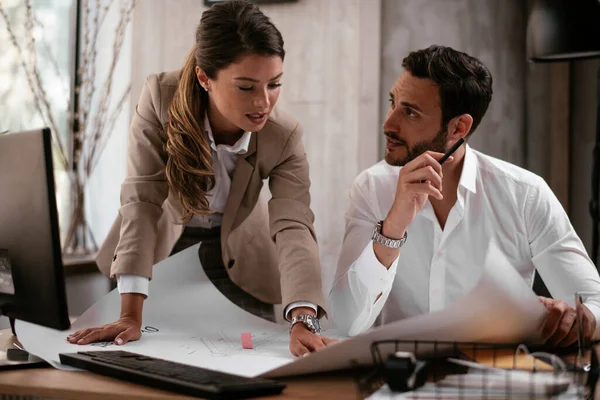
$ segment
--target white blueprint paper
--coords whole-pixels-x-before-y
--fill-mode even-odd
[[[393,340],[447,341],[497,343],[511,343],[534,342],[539,340],[547,311],[536,296],[502,254],[496,246],[492,245],[478,282],[470,293],[446,309],[402,320],[372,329],[361,335],[331,345],[324,351],[314,353],[307,357],[268,372],[265,376],[289,376],[338,369],[349,368],[355,365],[367,365],[372,363],[371,345],[374,341]],[[424,352],[434,350],[432,346],[420,346],[417,350]],[[415,351],[414,346],[411,342],[405,347],[397,350]],[[396,349],[392,346],[381,346],[381,350],[389,350],[383,357]]]
[[[209,280],[199,262],[198,253],[198,244],[165,260],[154,266],[153,275],[149,290],[150,294],[144,305],[142,339],[122,346],[116,346],[111,342],[81,346],[68,343],[65,338],[68,334],[84,328],[97,326],[115,321],[118,317],[120,309],[120,296],[117,290],[113,290],[79,317],[68,331],[57,331],[18,320],[16,327],[18,338],[27,350],[60,368],[64,368],[59,362],[59,353],[95,350],[113,350],[120,349],[202,367],[220,370],[246,376],[254,376],[294,360],[289,350],[289,336],[287,327],[270,322],[246,312],[225,298]],[[254,350],[242,350],[240,335],[244,332],[252,332]]]
[[[201,367],[247,376],[288,376],[346,368],[371,362],[370,344],[376,340],[401,339],[512,342],[538,338],[546,310],[515,270],[506,264],[499,254],[492,251],[478,283],[469,294],[445,310],[399,321],[382,327],[375,328],[357,337],[343,340],[305,358],[297,359],[289,353],[289,338],[287,327],[269,322],[244,311],[225,298],[207,278],[199,262],[196,245],[156,265],[150,285],[150,297],[145,301],[142,339],[121,347],[107,343],[82,346],[72,345],[65,340],[67,335],[80,329],[112,322],[118,317],[120,306],[119,293],[114,290],[85,312],[68,331],[58,331],[19,321],[16,327],[19,339],[27,350],[61,368],[58,353],[105,349],[120,349]],[[242,350],[240,336],[243,331],[252,333],[254,349]]]

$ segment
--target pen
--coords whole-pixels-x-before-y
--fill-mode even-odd
[[[465,141],[464,138],[460,138],[442,157],[439,161],[438,161],[440,165],[444,163]]]
[[[464,138],[460,138],[440,159],[441,160],[438,161],[441,166],[465,141]],[[427,181],[422,179],[421,183],[425,183]]]

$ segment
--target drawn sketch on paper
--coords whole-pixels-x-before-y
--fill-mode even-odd
[[[209,337],[200,337],[194,336],[190,338],[191,343],[181,345],[180,349],[190,355],[194,354],[198,350],[198,346],[203,347],[209,351],[210,355],[217,357],[224,357],[241,354],[248,351],[242,348],[241,344],[240,333],[238,330],[233,331],[229,330],[222,330]],[[285,350],[289,345],[289,334],[287,328],[273,332],[264,332],[252,333],[253,353],[267,355],[272,353],[282,346]]]

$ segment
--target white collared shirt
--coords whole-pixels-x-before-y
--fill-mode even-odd
[[[204,216],[196,215],[185,225],[192,227],[212,228],[221,226],[223,214],[231,187],[231,183],[239,155],[247,154],[252,132],[246,131],[234,145],[216,144],[208,118],[206,116],[204,122],[205,132],[208,137],[212,155],[212,165],[215,176],[215,186],[207,195],[209,202],[209,209],[214,213]],[[148,295],[149,278],[143,276],[127,274],[117,275],[117,285],[119,293],[138,293]],[[314,304],[306,302],[294,302],[286,307],[285,314],[289,320],[289,312],[295,307],[310,307],[317,312],[317,308]]]
[[[429,200],[407,229],[407,241],[388,271],[376,258],[371,237],[376,222],[385,219],[394,201],[400,169],[382,161],[361,173],[355,181],[350,193],[350,205],[346,215],[346,230],[334,283],[329,295],[329,310],[338,327],[353,336],[370,328],[378,317],[381,324],[446,308],[468,293],[475,285],[480,275],[490,241],[494,240],[518,273],[531,287],[536,268],[553,297],[574,305],[574,293],[579,290],[600,293],[600,279],[597,271],[558,200],[542,178],[516,166],[485,155],[467,146],[455,203],[442,230]],[[600,299],[596,297],[585,302],[597,320],[595,337],[599,337],[600,315]]]
[[[207,195],[209,202],[209,208],[213,213],[205,216],[199,215],[194,216],[185,226],[194,227],[211,228],[221,226],[223,214],[230,190],[231,186],[231,182],[238,158],[238,155],[242,155],[247,153],[252,133],[246,131],[239,140],[232,146],[222,144],[216,145],[211,128],[207,117],[205,120],[206,134],[208,135],[213,160],[212,165],[215,176],[215,186]]]

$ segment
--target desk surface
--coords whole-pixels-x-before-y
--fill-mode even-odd
[[[87,372],[67,372],[48,367],[44,368],[0,371],[0,394],[47,397],[67,399],[192,399],[192,397],[177,395],[166,391],[150,388]],[[352,378],[349,374],[331,374],[333,375],[293,378],[281,380],[288,385],[282,395],[265,397],[269,399],[298,399],[335,398],[354,399],[358,397],[357,387]],[[14,338],[9,330],[0,330],[0,349],[11,348]]]

